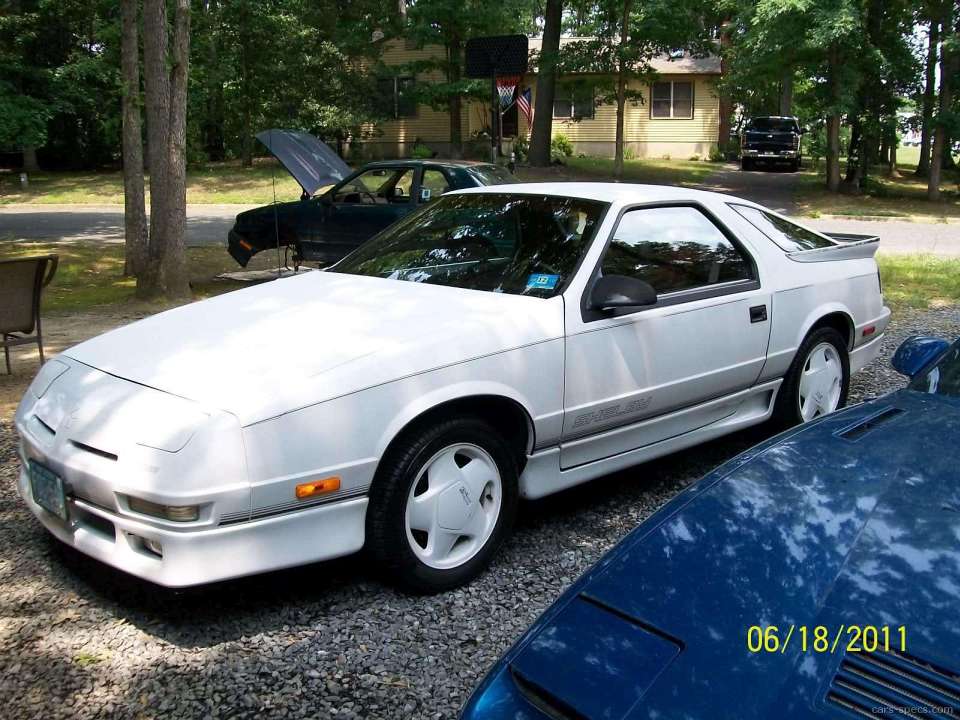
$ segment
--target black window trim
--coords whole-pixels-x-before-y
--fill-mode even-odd
[[[649,116],[649,120],[692,120],[695,116],[695,103],[696,93],[695,89],[696,85],[693,79],[685,80],[660,80],[650,83],[649,87],[650,91]],[[670,116],[655,116],[653,113],[653,87],[658,83],[667,83],[671,85]],[[673,99],[674,95],[673,86],[676,83],[685,83],[691,85],[691,93],[690,98],[691,104],[689,116],[678,116],[674,115],[674,103]]]
[[[400,83],[404,81],[410,81],[411,85],[417,85],[417,78],[412,75],[387,75],[378,78],[378,82],[385,81],[390,81],[392,86],[391,99],[391,116],[387,119],[394,121],[412,119],[418,118],[420,114],[419,103],[414,102],[412,114],[400,114]]]
[[[695,301],[756,290],[762,288],[756,258],[718,216],[703,204],[695,200],[687,201],[662,201],[630,204],[621,209],[608,236],[603,242],[603,247],[584,287],[580,301],[581,320],[585,323],[618,318],[630,315],[638,315],[653,309],[682,304]],[[751,274],[751,279],[724,282],[698,288],[692,288],[659,294],[655,304],[634,308],[626,308],[610,311],[593,310],[589,306],[589,299],[594,286],[599,277],[604,258],[623,217],[627,212],[643,209],[668,208],[673,207],[689,207],[701,212],[747,260]]]
[[[558,88],[558,92],[551,107],[551,115],[553,120],[568,121],[594,120],[596,116],[596,88],[592,85],[589,86],[591,115],[576,115],[576,101],[573,94],[574,88],[568,86],[569,94],[565,95],[563,89]],[[570,115],[558,116],[555,113],[556,103],[559,101],[569,101],[570,109]]]

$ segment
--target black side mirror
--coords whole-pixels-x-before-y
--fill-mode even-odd
[[[657,302],[657,294],[653,287],[644,281],[632,277],[616,275],[607,275],[598,279],[594,285],[590,297],[590,305],[593,310],[606,310],[653,305]]]

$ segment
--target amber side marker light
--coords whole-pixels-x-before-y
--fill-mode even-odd
[[[296,486],[295,494],[298,499],[304,499],[336,491],[340,489],[340,479],[337,475],[316,481],[300,484]]]

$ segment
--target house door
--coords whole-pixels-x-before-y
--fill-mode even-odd
[[[502,115],[502,138],[513,138],[517,136],[518,132],[518,112],[516,103],[513,103],[509,109]]]

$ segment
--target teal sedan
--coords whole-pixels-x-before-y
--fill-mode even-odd
[[[452,190],[516,182],[508,169],[489,163],[456,160],[410,159],[373,162],[353,172],[324,144],[309,134],[283,130],[261,132],[258,137],[301,185],[303,192],[299,200],[260,207],[239,214],[228,236],[228,252],[242,266],[246,266],[252,256],[270,248],[293,247],[295,262],[310,261],[325,265],[334,263],[389,225]]]

